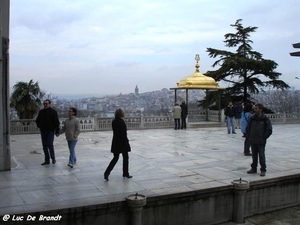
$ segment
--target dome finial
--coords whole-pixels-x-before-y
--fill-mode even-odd
[[[196,72],[199,72],[199,67],[200,67],[198,63],[200,61],[200,57],[199,54],[196,54],[195,57],[196,62],[195,69],[196,67]]]

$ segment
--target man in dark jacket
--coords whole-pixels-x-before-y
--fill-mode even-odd
[[[229,135],[232,130],[233,135],[234,134],[236,134],[235,129],[235,120],[236,110],[232,103],[233,102],[229,102],[229,103],[226,109],[225,110],[225,117],[227,125],[227,130]]]
[[[246,173],[250,174],[257,173],[258,157],[259,159],[260,165],[261,167],[261,171],[260,176],[265,176],[266,170],[266,166],[265,149],[266,141],[270,136],[272,133],[272,125],[269,118],[263,114],[263,105],[261,104],[256,104],[253,109],[254,113],[254,115],[249,118],[249,120],[248,124],[246,128],[246,135],[248,136],[251,147],[252,153],[252,160],[251,169]]]
[[[50,164],[50,156],[54,165],[56,162],[53,143],[54,141],[54,134],[59,135],[59,131],[60,123],[58,117],[57,111],[52,108],[51,107],[51,101],[48,99],[43,102],[44,108],[45,109],[40,110],[36,120],[37,127],[40,128],[42,143],[43,148],[45,157],[45,161],[40,165],[45,165]]]
[[[182,104],[180,105],[181,109],[181,129],[186,129],[186,120],[188,113],[188,109],[186,104],[185,101],[182,101]]]

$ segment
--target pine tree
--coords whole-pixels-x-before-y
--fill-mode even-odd
[[[257,27],[243,27],[241,18],[235,24],[229,25],[236,29],[236,33],[229,33],[224,35],[225,39],[225,46],[229,48],[236,48],[235,52],[228,51],[211,48],[207,48],[210,58],[220,58],[211,66],[215,67],[219,66],[219,69],[212,71],[208,71],[205,75],[212,77],[217,81],[224,81],[229,83],[229,87],[224,91],[224,95],[233,100],[241,100],[245,103],[251,99],[251,94],[257,94],[262,89],[266,87],[285,90],[290,87],[283,81],[278,79],[282,74],[277,72],[276,73],[277,63],[271,60],[263,58],[262,54],[252,49],[251,45],[253,42],[250,38],[250,34],[257,31]]]

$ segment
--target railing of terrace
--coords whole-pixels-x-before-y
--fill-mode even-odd
[[[193,109],[195,110],[189,110],[188,121],[190,122],[194,122],[205,121],[206,119],[206,111],[201,110],[197,110]],[[209,121],[219,122],[219,114],[223,115],[224,113],[223,109],[220,113],[218,110],[208,110],[208,115]]]
[[[285,113],[281,113],[279,114],[269,114],[267,115],[273,123],[299,123],[300,121],[300,114],[298,113],[288,113],[290,114]]]
[[[10,133],[13,134],[23,134],[38,133],[39,131],[39,130],[36,125],[35,120],[14,120],[10,122]]]
[[[295,123],[295,121],[298,122],[300,122],[300,114],[294,113],[290,114],[285,114],[286,121],[284,122],[289,123]]]
[[[269,114],[268,117],[270,118],[271,122],[276,123],[286,122],[283,120],[285,120],[284,115],[285,114]]]
[[[174,122],[173,118],[171,118],[167,116],[164,116],[160,117],[142,117],[142,124],[141,128],[149,129],[152,128],[166,128],[174,126]]]
[[[10,121],[10,133],[13,134],[27,134],[38,133],[40,132],[38,127],[36,125],[35,120],[14,120]],[[94,118],[78,118],[80,122],[81,130],[84,131],[93,131],[95,130],[94,125]],[[61,127],[63,123],[65,119],[66,118],[61,118],[63,119],[60,119]]]
[[[101,118],[96,118],[95,130],[109,130],[113,129],[111,128],[111,124],[113,119],[112,117],[107,118],[103,118],[99,117]]]
[[[166,116],[141,116],[137,117],[127,117],[124,119],[129,130],[138,129],[149,129],[168,128],[172,128],[174,125],[174,121],[172,117]],[[96,117],[94,118],[77,118],[80,120],[81,132],[90,131],[106,131],[111,130],[112,117]],[[39,133],[39,130],[36,125],[35,120],[11,120],[10,123],[10,134],[28,134]],[[300,123],[300,114],[295,113],[289,114],[282,113],[284,114],[267,114],[273,124],[286,123]],[[200,122],[205,121],[206,116],[205,111],[201,111],[197,112],[189,111],[188,122]],[[217,111],[210,110],[208,116],[210,122],[219,123],[219,112]],[[221,119],[220,126],[224,126],[224,116],[221,112]],[[65,118],[60,119],[61,125],[65,119]]]
[[[199,110],[189,110],[188,113],[188,121],[191,122],[204,121],[206,117],[206,112],[202,110],[201,111]]]

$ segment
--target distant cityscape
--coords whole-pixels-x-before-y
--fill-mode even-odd
[[[52,107],[57,110],[60,118],[66,118],[68,109],[73,106],[78,109],[78,117],[114,117],[114,113],[117,108],[121,108],[124,110],[127,117],[132,116],[171,116],[175,101],[175,91],[164,88],[160,90],[140,93],[137,84],[132,93],[127,94],[109,95],[85,94],[72,94],[56,96],[52,94],[46,96],[43,98],[49,98],[52,102]],[[260,94],[253,96],[261,103],[262,103],[275,112],[299,112],[299,91],[292,87],[289,92],[275,94],[279,91],[265,91]],[[205,98],[205,90],[189,90],[188,95],[188,104],[189,110],[194,109],[199,109],[199,101]],[[186,90],[177,90],[177,103],[181,104],[182,100],[186,100]],[[10,120],[18,120],[17,112],[13,109],[10,110]]]
[[[126,94],[111,95],[103,96],[88,96],[82,95],[82,98],[78,95],[70,95],[55,97],[52,101],[52,107],[58,111],[60,117],[66,117],[68,108],[73,106],[79,110],[78,117],[113,117],[114,111],[118,108],[123,108],[127,116],[134,116],[143,114],[148,116],[155,115],[162,116],[171,114],[175,103],[175,92],[166,88],[160,90],[142,93],[140,93],[137,84],[132,93]],[[203,90],[190,90],[188,94],[189,100],[189,105],[192,106],[197,107],[198,101],[204,98],[205,94]],[[186,99],[185,90],[177,90],[177,103],[179,103]]]

